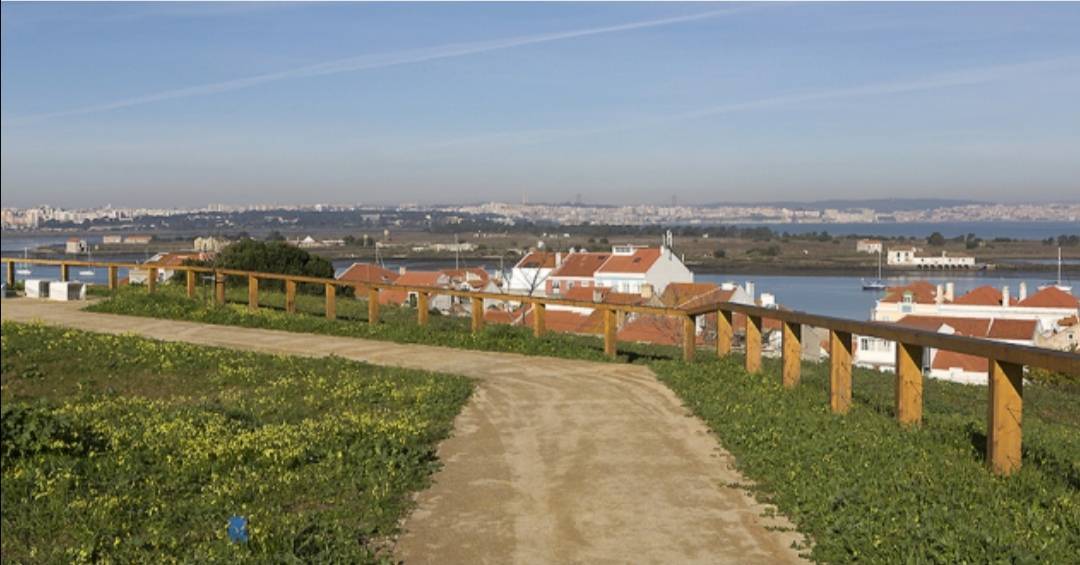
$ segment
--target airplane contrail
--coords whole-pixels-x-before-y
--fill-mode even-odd
[[[433,144],[433,149],[487,143],[514,145],[545,142],[557,139],[632,130],[690,120],[749,111],[761,110],[809,102],[858,98],[872,96],[911,93],[982,84],[1007,80],[1024,74],[1068,68],[1080,64],[1080,56],[1066,56],[1056,58],[965,69],[910,79],[792,93],[707,107],[680,113],[650,116],[606,126],[602,125],[574,128],[548,128],[518,131],[497,132],[447,140]]]
[[[104,112],[162,101],[234,91],[277,81],[369,70],[483,53],[523,46],[598,35],[665,26],[702,20],[749,11],[755,7],[741,7],[606,26],[522,36],[478,42],[448,44],[434,47],[346,58],[270,73],[175,89],[104,103],[65,110],[12,117],[4,122],[3,126],[22,124],[55,118]]]

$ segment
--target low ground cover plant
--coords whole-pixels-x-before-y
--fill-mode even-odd
[[[207,323],[322,334],[444,346],[460,348],[601,361],[609,360],[604,353],[602,340],[598,337],[549,332],[539,339],[535,338],[530,327],[521,325],[489,324],[478,334],[471,333],[469,318],[432,314],[426,327],[418,326],[415,308],[384,305],[380,306],[380,323],[374,326],[367,324],[367,302],[340,293],[336,302],[337,320],[324,319],[324,300],[322,296],[300,294],[296,296],[297,314],[284,313],[284,293],[269,290],[259,292],[260,310],[248,311],[246,288],[229,288],[226,293],[227,305],[216,306],[206,291],[195,299],[187,298],[183,286],[165,285],[151,295],[142,287],[127,287],[110,294],[108,298],[88,307],[89,311],[192,321]],[[617,361],[675,358],[679,353],[678,348],[621,342]]]
[[[5,562],[305,561],[363,563],[390,559],[387,547],[410,503],[410,493],[425,487],[437,465],[435,445],[451,431],[452,421],[472,391],[471,381],[461,377],[379,367],[333,358],[316,359],[276,356],[6,322],[2,325],[2,551]],[[230,519],[242,519],[247,542],[232,541],[228,529]]]
[[[893,376],[859,369],[854,372],[853,411],[839,418],[828,411],[828,364],[804,364],[802,383],[792,391],[781,388],[777,362],[767,360],[761,374],[747,375],[738,356],[718,360],[705,353],[694,365],[678,361],[678,348],[618,344],[623,358],[647,363],[714,430],[723,445],[732,452],[759,499],[773,503],[812,540],[808,555],[819,562],[1075,562],[1075,548],[1080,545],[1080,385],[1074,377],[1034,375],[1024,392],[1024,469],[1010,478],[994,477],[985,466],[986,387],[925,380],[924,423],[914,430],[898,427],[893,410]],[[478,336],[470,335],[467,319],[433,316],[428,330],[415,325],[415,309],[383,307],[383,325],[368,327],[365,303],[352,301],[345,319],[333,322],[322,319],[322,297],[299,299],[301,315],[287,315],[272,308],[278,297],[267,295],[267,310],[251,314],[241,305],[218,306],[188,299],[174,289],[151,296],[133,288],[93,307],[99,311],[410,342],[598,360],[604,360],[599,339],[555,334],[536,341],[526,327],[491,326]],[[237,291],[236,302],[247,300]]]
[[[1024,468],[1012,478],[994,477],[984,465],[986,388],[927,380],[924,424],[915,430],[898,427],[893,414],[891,376],[856,370],[853,387],[854,406],[847,416],[831,415],[828,405],[828,365],[805,364],[801,385],[791,391],[781,388],[777,363],[768,362],[761,374],[747,375],[736,356],[689,365],[673,361],[653,363],[654,370],[715,432],[753,485],[759,499],[777,505],[812,541],[811,557],[820,562],[912,563],[1075,562],[1080,539],[1080,396],[1073,390],[1031,385],[1025,389]]]

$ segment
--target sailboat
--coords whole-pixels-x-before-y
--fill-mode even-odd
[[[1056,281],[1045,283],[1039,286],[1039,290],[1043,290],[1051,287],[1055,287],[1065,292],[1072,293],[1072,286],[1063,284],[1062,277],[1062,259],[1061,248],[1058,246],[1057,271],[1057,277]]]
[[[87,266],[78,272],[79,275],[85,277],[93,277],[97,272],[91,267]],[[91,253],[88,247],[87,252],[87,260],[88,262],[92,261]]]
[[[882,270],[881,253],[879,250],[878,255],[878,270],[877,279],[869,281],[862,279],[862,289],[870,291],[879,291],[884,290],[888,287],[882,278]]]
[[[32,274],[29,264],[24,262],[16,268],[16,274],[24,276],[28,276]],[[28,252],[27,248],[24,248],[24,259],[28,259]]]

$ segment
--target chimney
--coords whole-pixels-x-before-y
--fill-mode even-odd
[[[934,299],[936,304],[942,304],[944,300],[944,286],[940,283],[936,285],[936,290]]]
[[[953,302],[955,295],[955,282],[947,282],[945,285],[945,300],[949,302]]]
[[[406,273],[407,267],[403,265],[401,266],[399,266],[398,273],[399,275],[403,275]]]
[[[562,260],[562,253],[560,252],[556,252],[555,255],[555,266],[557,267],[561,266]]]
[[[772,308],[776,306],[775,296],[770,293],[763,292],[760,297],[761,306],[767,308]]]
[[[1002,287],[1002,307],[1010,307],[1010,292],[1009,287],[1010,286],[1006,285]]]
[[[594,288],[592,294],[592,301],[598,303],[603,301],[603,297],[602,292],[599,288]]]
[[[747,281],[744,286],[746,293],[750,296],[751,301],[755,301],[755,284],[751,281]]]
[[[641,287],[641,297],[646,300],[652,299],[654,292],[653,286],[649,283],[643,283]]]
[[[1027,297],[1027,290],[1026,281],[1020,281],[1019,285],[1017,301],[1024,301]]]

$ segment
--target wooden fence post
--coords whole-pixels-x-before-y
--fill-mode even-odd
[[[287,313],[292,314],[296,312],[296,298],[297,284],[295,280],[287,279],[285,282],[286,295],[285,293],[285,309]]]
[[[216,271],[214,273],[215,295],[215,302],[219,305],[223,305],[226,303],[225,282],[225,275]]]
[[[371,326],[379,323],[379,289],[373,286],[368,288],[368,321]]]
[[[484,320],[483,316],[484,312],[484,304],[483,299],[475,297],[470,299],[471,317],[471,329],[473,333],[478,333],[484,328]]]
[[[694,316],[690,315],[684,315],[682,320],[683,332],[683,358],[685,362],[690,362],[694,361],[696,350],[696,320]]]
[[[109,290],[116,290],[118,287],[118,267],[114,266],[108,266],[107,271],[107,284]]]
[[[188,298],[194,298],[196,291],[196,281],[197,273],[190,269],[186,271],[186,293]]]
[[[258,278],[253,275],[248,275],[248,306],[249,310],[254,311],[259,308],[259,301],[258,297],[259,289],[259,285]]]
[[[899,423],[904,425],[919,424],[922,418],[923,396],[923,382],[922,365],[924,348],[920,346],[898,342],[896,346],[896,379],[895,402],[896,415]]]
[[[851,404],[852,360],[852,333],[830,330],[830,405],[833,413],[844,414],[849,410]]]
[[[1000,362],[994,359],[989,359],[989,391],[987,437],[987,458],[993,473],[1000,475],[1010,475],[1021,468],[1023,372],[1022,365]]]
[[[538,338],[543,336],[546,330],[546,305],[541,303],[533,303],[533,336]]]
[[[65,263],[60,264],[60,279],[63,283],[70,280],[70,265]]]
[[[782,325],[782,383],[785,388],[793,388],[800,382],[802,358],[801,332],[801,324],[784,321]]]
[[[617,323],[615,310],[609,308],[602,310],[603,314],[604,350],[606,355],[611,358],[615,358],[617,354]]]
[[[9,290],[14,288],[15,282],[15,265],[14,261],[8,261],[6,267],[6,280],[7,286]]]
[[[148,293],[154,293],[156,290],[158,275],[158,269],[155,267],[150,267],[147,272],[147,276],[146,283]]]
[[[724,310],[717,310],[717,333],[716,352],[718,357],[722,357],[731,354],[733,334],[732,312]]]
[[[745,370],[749,373],[756,373],[760,371],[761,367],[761,351],[762,345],[761,341],[762,319],[760,316],[745,315]]]
[[[430,294],[425,292],[418,293],[417,309],[418,323],[420,326],[424,326],[428,325],[430,312]]]
[[[336,297],[337,291],[336,286],[332,283],[325,283],[324,287],[325,297],[325,317],[329,320],[336,320]]]

